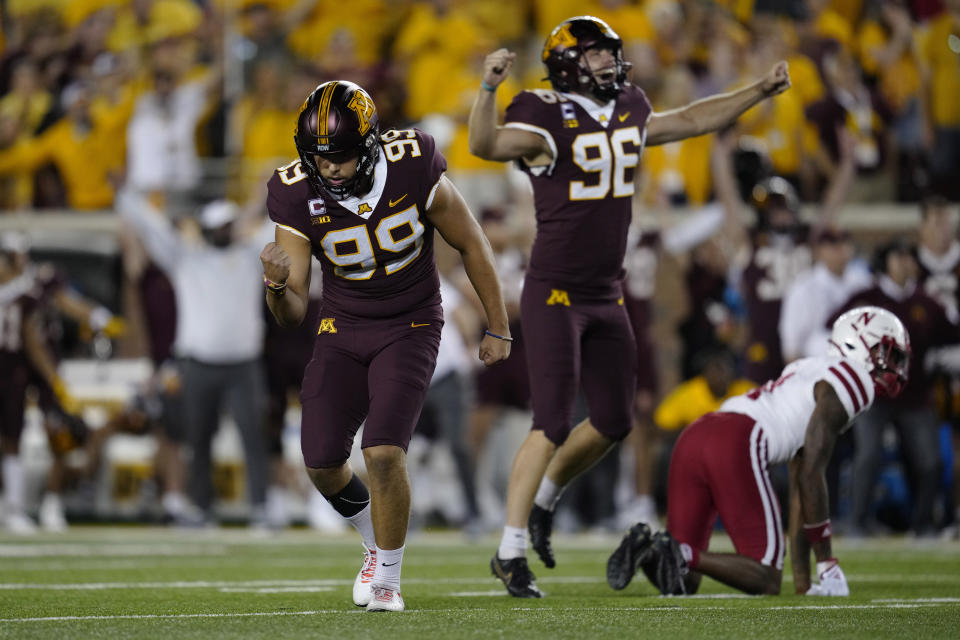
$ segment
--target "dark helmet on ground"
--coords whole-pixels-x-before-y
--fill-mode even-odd
[[[342,200],[351,196],[365,194],[372,186],[375,166],[379,158],[379,119],[373,99],[360,87],[349,81],[330,81],[320,85],[308,96],[300,110],[295,131],[295,143],[304,169],[312,186],[318,191],[322,189],[335,199]],[[323,156],[334,162],[344,162],[357,157],[356,175],[342,184],[330,184],[322,180],[314,155]]]
[[[631,64],[623,60],[622,41],[616,32],[604,21],[592,16],[576,16],[563,21],[552,31],[543,48],[542,59],[547,69],[549,80],[556,91],[590,93],[602,100],[614,99],[624,87]],[[615,60],[615,75],[609,82],[599,83],[583,57],[587,50],[596,47],[604,47],[612,49]]]

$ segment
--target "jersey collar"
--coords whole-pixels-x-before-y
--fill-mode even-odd
[[[939,274],[946,273],[952,270],[960,259],[960,243],[954,241],[943,255],[937,255],[932,252],[926,247],[921,245],[918,249],[918,257],[922,265],[935,274]]]
[[[573,93],[562,93],[561,95],[567,99],[577,103],[596,121],[605,128],[607,128],[611,120],[616,100],[612,99],[603,105],[599,105],[591,99],[581,95]]]
[[[351,196],[338,202],[340,206],[366,220],[370,217],[378,204],[383,192],[387,178],[388,163],[381,149],[374,171],[374,180],[371,189],[361,197]]]

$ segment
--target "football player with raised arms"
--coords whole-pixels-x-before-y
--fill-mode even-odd
[[[534,190],[537,230],[520,306],[531,382],[533,428],[514,459],[508,490],[506,524],[500,546],[490,566],[514,597],[542,597],[525,558],[528,526],[534,548],[548,568],[555,565],[550,543],[553,509],[562,490],[572,479],[591,466],[631,431],[636,369],[635,341],[622,299],[623,262],[637,174],[644,145],[657,145],[714,131],[727,125],[752,106],[790,88],[786,62],[777,63],[766,76],[739,90],[703,99],[675,110],[655,114],[644,92],[626,79],[630,64],[623,60],[621,39],[604,21],[582,15],[561,22],[547,39],[541,55],[554,90],[523,91],[512,100],[503,125],[498,127],[494,93],[512,67],[516,54],[501,48],[486,57],[481,84],[469,118],[469,147],[476,156],[493,161],[516,161],[529,176]],[[574,401],[581,387],[591,411],[588,420],[572,425]]]
[[[431,137],[415,129],[381,131],[374,101],[360,86],[344,80],[320,84],[306,99],[297,119],[295,141],[300,158],[276,170],[268,184],[267,209],[277,225],[275,240],[262,251],[267,304],[282,326],[296,326],[304,320],[308,301],[311,253],[322,263],[323,297],[313,355],[305,370],[301,392],[302,418],[301,444],[307,471],[318,490],[361,534],[365,551],[363,565],[353,587],[354,603],[371,611],[403,611],[400,574],[410,509],[410,485],[406,470],[406,451],[435,366],[443,320],[433,246],[435,228],[462,256],[464,268],[485,310],[488,326],[479,348],[479,357],[487,366],[508,358],[512,339],[489,244],[458,191],[445,176],[446,162]],[[369,491],[347,463],[360,423],[364,424],[361,446],[370,482]]]
[[[781,585],[784,550],[784,537],[778,499],[771,486],[768,465],[789,462],[789,539],[795,591],[800,595],[849,596],[847,580],[832,551],[826,472],[838,436],[879,397],[896,397],[907,383],[911,349],[908,333],[896,315],[879,307],[863,306],[844,313],[833,324],[828,355],[797,360],[785,367],[779,378],[726,401],[717,412],[707,414],[682,431],[672,455],[669,474],[667,529],[652,536],[646,524],[634,525],[608,560],[607,581],[615,589],[624,589],[640,568],[664,595],[695,594],[703,574],[750,594],[779,594]],[[706,550],[718,514],[735,546],[735,553],[719,553]],[[816,558],[817,584],[811,584],[810,550]]]

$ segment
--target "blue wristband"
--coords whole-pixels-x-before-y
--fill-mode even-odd
[[[484,334],[493,337],[497,339],[509,342],[513,342],[513,338],[499,335],[492,332],[488,330],[485,330]]]
[[[496,86],[491,86],[487,84],[483,79],[480,84],[483,89],[489,92],[495,92],[496,90]]]

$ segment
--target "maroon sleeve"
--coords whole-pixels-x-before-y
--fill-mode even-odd
[[[437,149],[435,140],[432,136],[418,129],[414,129],[421,152],[422,167],[420,171],[423,178],[421,183],[426,191],[423,195],[423,202],[427,201],[438,183],[447,170],[447,161],[441,152]]]
[[[526,90],[516,95],[511,102],[506,111],[503,123],[522,123],[541,127],[547,115],[546,109],[549,105],[549,99],[554,103],[560,101],[554,92],[545,90],[539,95],[532,91]],[[545,100],[540,95],[548,96]],[[555,107],[553,111],[558,111]]]
[[[268,214],[271,220],[277,224],[309,238],[310,226],[310,216],[307,210],[311,200],[323,201],[313,195],[305,176],[300,169],[299,161],[276,170],[268,182],[268,187],[266,203]]]

